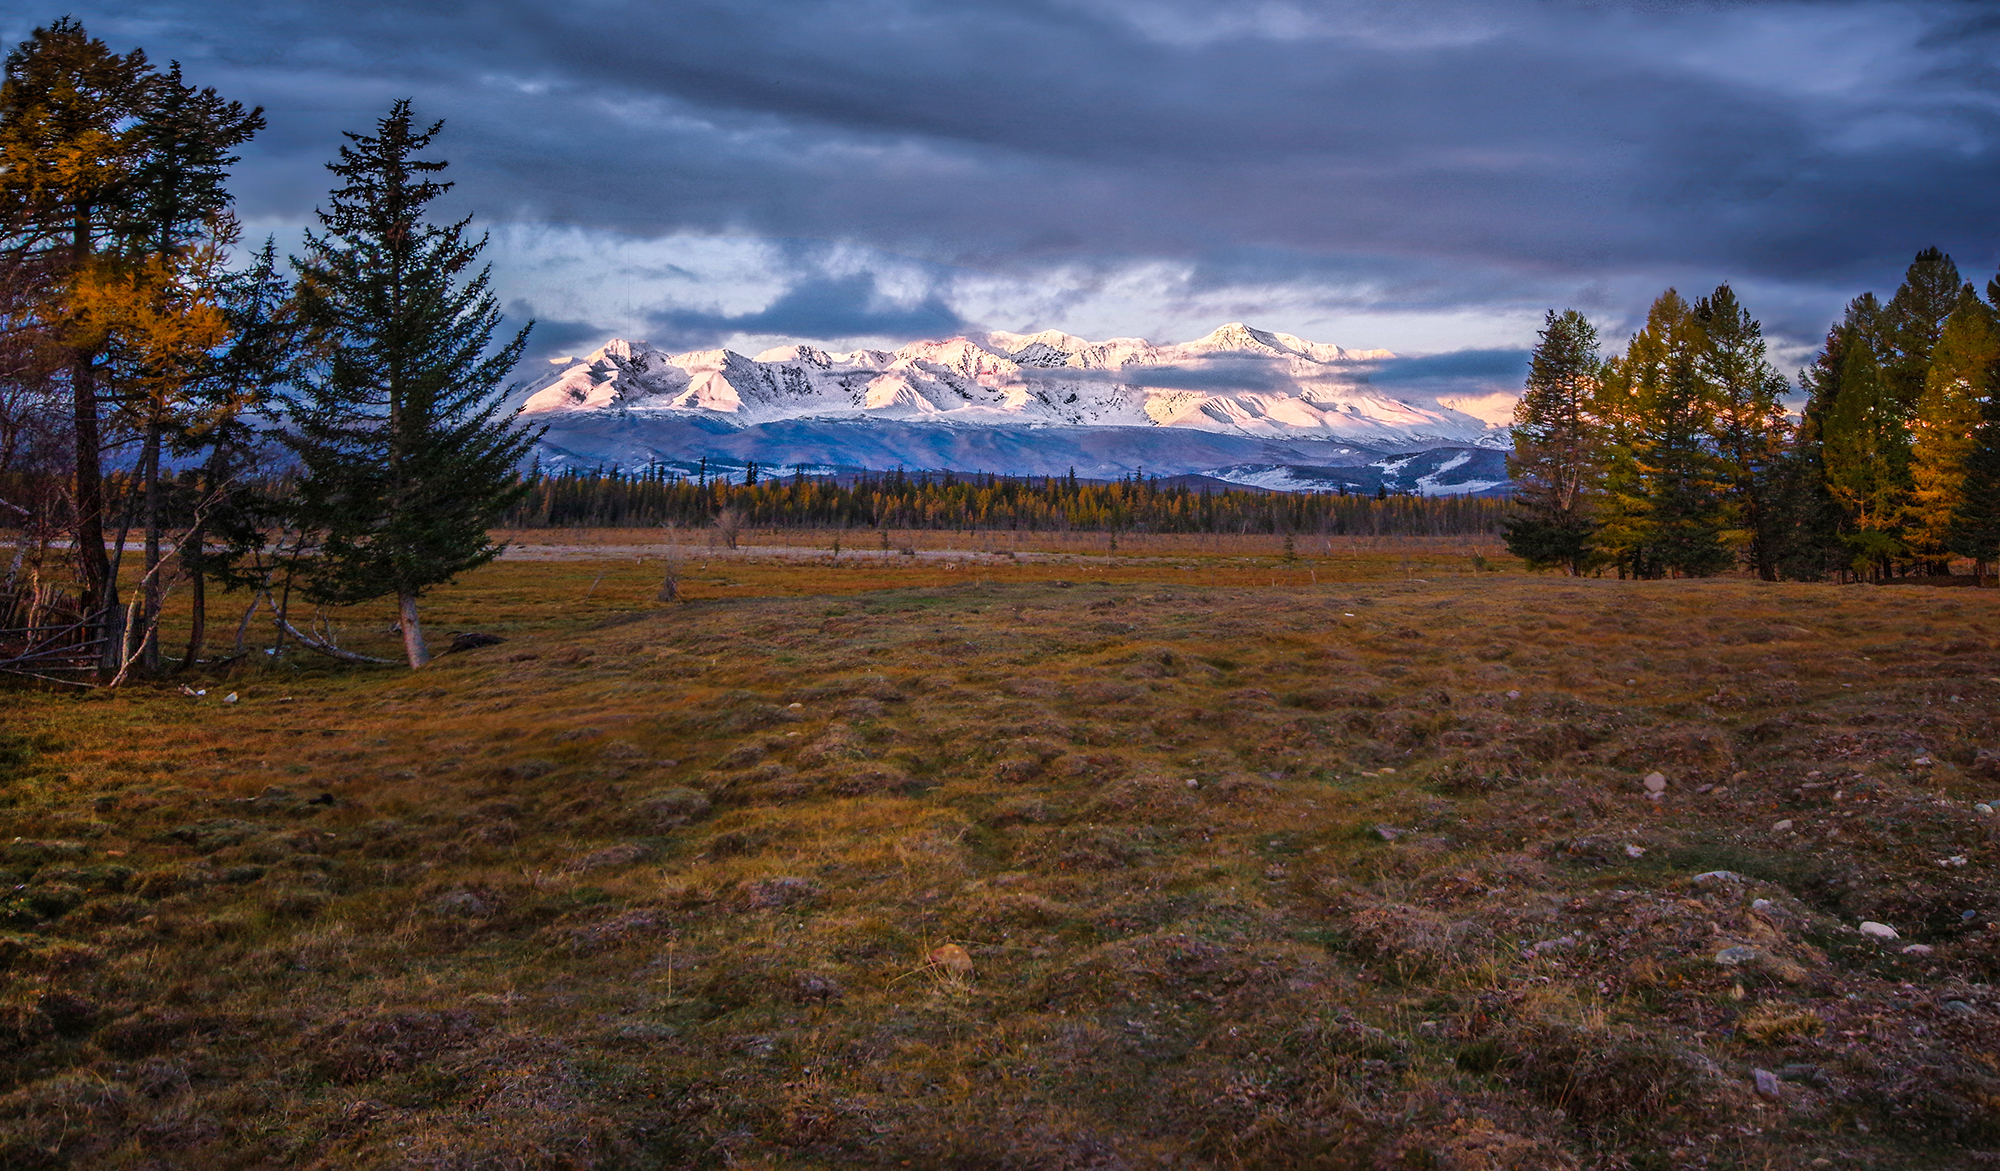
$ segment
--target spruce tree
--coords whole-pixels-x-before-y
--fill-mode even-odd
[[[408,99],[400,101],[379,122],[373,135],[351,134],[330,169],[340,180],[319,216],[324,233],[307,233],[304,258],[295,258],[301,318],[316,343],[317,358],[288,397],[288,442],[303,469],[296,504],[299,524],[319,534],[318,552],[307,570],[306,592],[315,602],[351,603],[391,594],[398,599],[406,653],[412,669],[430,661],[417,613],[421,594],[499,555],[487,528],[526,488],[515,469],[537,437],[502,413],[503,383],[526,347],[527,328],[496,349],[489,344],[501,319],[487,269],[469,271],[487,241],[467,239],[468,218],[440,226],[424,219],[427,206],[451,187],[433,178],[447,163],[419,158],[443,125],[416,128]]]
[[[1574,576],[1583,572],[1593,560],[1592,537],[1596,526],[1589,499],[1598,478],[1594,405],[1598,396],[1601,367],[1596,330],[1582,314],[1573,310],[1548,311],[1523,393],[1515,409],[1512,431],[1514,448],[1507,465],[1516,485],[1514,500],[1520,511],[1504,524],[1507,548],[1535,568],[1557,567]]]
[[[1975,561],[1975,583],[1982,582],[1989,566],[2000,559],[2000,391],[1990,391],[1981,405],[1982,418],[1962,465],[1963,475],[1958,499],[1946,532],[1946,547],[1952,552]]]
[[[1854,568],[1879,580],[1890,574],[1894,560],[1907,552],[1901,530],[1909,486],[1909,436],[1902,411],[1881,360],[1883,313],[1873,294],[1864,294],[1850,303],[1842,329],[1837,394],[1826,409],[1820,435],[1827,488],[1846,514],[1843,537],[1851,552]]]
[[[1788,380],[1769,363],[1760,325],[1738,301],[1726,283],[1695,304],[1694,315],[1702,328],[1701,366],[1714,398],[1714,441],[1731,542],[1744,548],[1744,558],[1763,580],[1776,580],[1777,552],[1769,532],[1777,465],[1790,429],[1782,397],[1791,389]]]
[[[1816,581],[1846,569],[1850,556],[1841,538],[1843,512],[1827,488],[1822,439],[1826,420],[1839,393],[1840,373],[1852,332],[1839,323],[1830,329],[1825,344],[1813,364],[1801,371],[1799,381],[1808,396],[1796,428],[1776,464],[1772,478],[1771,504],[1760,525],[1760,538],[1771,551],[1778,575],[1783,579]]]
[[[1932,246],[1918,253],[1906,270],[1904,280],[1882,311],[1878,355],[1890,394],[1906,417],[1914,411],[1924,390],[1933,352],[1940,340],[1947,322],[1958,306],[1963,280],[1951,256]]]

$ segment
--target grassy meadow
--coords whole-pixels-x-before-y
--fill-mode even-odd
[[[505,639],[411,671],[267,654],[269,625],[254,625],[244,659],[110,694],[0,693],[0,1168],[429,1168],[737,1167],[1622,1169],[1990,1166],[2000,1155],[2000,930],[1994,930],[2000,761],[2000,590],[1561,578],[1526,574],[1487,540],[1227,537],[893,533],[745,533],[739,549],[661,546],[659,532],[535,530],[513,552],[426,602],[434,647],[467,630]],[[388,605],[328,616],[343,646],[392,655]],[[237,598],[212,616],[212,647],[233,640]],[[671,561],[682,600],[654,598]]]

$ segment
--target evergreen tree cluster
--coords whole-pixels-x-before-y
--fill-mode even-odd
[[[496,555],[486,529],[523,489],[515,470],[534,437],[501,412],[502,384],[525,347],[526,330],[497,346],[498,308],[465,221],[434,225],[426,208],[451,186],[435,179],[444,162],[421,157],[440,126],[419,127],[407,102],[397,102],[370,135],[353,134],[330,169],[338,181],[302,256],[282,263],[272,242],[239,266],[227,178],[238,148],[263,127],[262,113],[185,82],[179,64],[158,71],[138,49],[120,56],[68,17],[36,31],[7,56],[0,91],[0,486],[0,507],[26,534],[0,584],[0,664],[52,661],[51,631],[94,653],[100,678],[161,668],[157,628],[169,579],[190,584],[195,622],[183,666],[202,654],[208,581],[327,603],[397,596],[409,663],[428,660],[415,605],[421,593]],[[145,552],[138,598],[121,604],[118,563],[136,526]],[[275,443],[289,449],[298,472],[276,497],[262,455]],[[73,591],[53,585],[66,559]],[[165,475],[168,457],[195,471]]]
[[[2000,278],[1989,282],[1983,298],[1940,250],[1919,252],[1886,305],[1870,293],[1854,299],[1799,382],[1806,401],[1796,419],[1784,407],[1793,386],[1770,362],[1760,327],[1726,284],[1690,304],[1671,288],[1658,298],[1622,355],[1600,357],[1596,329],[1575,310],[1548,313],[1516,413],[1510,470],[1518,489],[1505,529],[1510,549],[1538,567],[1646,578],[1711,575],[1739,567],[1767,580],[1948,574],[1954,557],[1970,559],[1980,579],[2000,556],[2000,371]]]
[[[1105,483],[1061,477],[891,473],[844,478],[772,473],[767,468],[732,484],[719,477],[685,477],[663,470],[570,472],[533,478],[503,522],[513,527],[705,526],[730,509],[747,525],[790,528],[1219,533],[1440,536],[1489,535],[1496,532],[1507,508],[1502,499],[1465,496],[1439,497],[1280,493],[1188,487],[1135,476]]]

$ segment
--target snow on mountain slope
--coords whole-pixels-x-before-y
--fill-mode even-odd
[[[878,419],[992,426],[1173,428],[1274,440],[1321,439],[1407,447],[1443,444],[1494,444],[1502,436],[1485,421],[1425,396],[1394,396],[1365,383],[1365,364],[1392,356],[1385,350],[1358,351],[1231,323],[1196,341],[1159,346],[1133,337],[1094,342],[1053,330],[1032,334],[996,333],[910,343],[892,352],[867,350],[836,354],[805,345],[768,350],[751,358],[724,349],[671,354],[639,342],[614,340],[583,358],[557,360],[554,370],[527,388],[520,406],[532,422],[549,423],[610,414],[630,419],[700,416],[747,427],[787,420]]]
[[[1510,484],[1505,467],[1506,453],[1492,448],[1442,447],[1374,459],[1370,462],[1332,466],[1295,464],[1243,464],[1209,469],[1205,474],[1229,483],[1289,492],[1318,492],[1341,491],[1369,494],[1379,490],[1428,496],[1447,495],[1489,495],[1506,490]]]

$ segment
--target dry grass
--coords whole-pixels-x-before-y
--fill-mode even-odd
[[[654,606],[659,562],[587,556],[497,564],[436,597],[433,624],[506,637],[416,675],[295,660],[237,666],[197,701],[163,688],[85,700],[11,692],[0,801],[0,1165],[102,1167],[1138,1166],[1504,1168],[1965,1165],[2000,1145],[1992,825],[1972,805],[2000,794],[1991,754],[2000,707],[2000,592],[1714,582],[1627,583],[1444,572],[1445,550],[1381,548],[1281,565],[1274,550],[1127,549],[1110,558],[780,558],[757,550],[683,565],[683,606]],[[341,615],[348,642],[387,647],[384,613]],[[1863,918],[1894,924],[1905,938],[1885,946],[1853,931]],[[1783,1077],[1777,1101],[1753,1093],[1752,1067]],[[1640,779],[1658,769],[1670,787],[1651,801]]]

